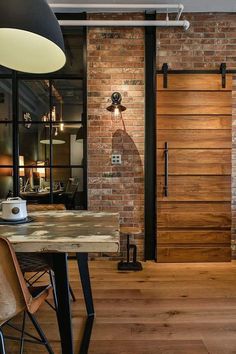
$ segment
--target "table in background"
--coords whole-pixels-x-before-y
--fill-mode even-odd
[[[46,191],[45,190],[41,191],[37,191],[39,192],[32,191],[24,192],[20,192],[20,197],[28,201],[36,202],[41,203],[49,203],[50,201],[50,191]],[[60,196],[63,192],[63,190],[54,190],[53,192],[53,196],[54,198]]]
[[[36,219],[32,223],[10,226],[0,225],[0,235],[8,238],[12,244],[16,252],[34,252],[51,253],[53,258],[53,265],[56,283],[56,291],[58,299],[58,321],[61,339],[62,354],[74,354],[73,344],[69,290],[67,262],[67,252],[76,252],[82,286],[84,295],[87,312],[87,321],[80,349],[81,354],[87,353],[91,334],[94,317],[94,310],[88,265],[88,252],[118,252],[119,248],[119,214],[103,212],[99,213],[86,211],[44,211],[29,214]]]

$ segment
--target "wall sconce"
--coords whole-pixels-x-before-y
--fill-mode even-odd
[[[122,97],[120,93],[118,92],[114,92],[111,96],[112,104],[106,108],[107,110],[111,112],[113,120],[114,119],[121,119],[122,117],[122,112],[126,110],[126,107],[122,105],[121,106]]]

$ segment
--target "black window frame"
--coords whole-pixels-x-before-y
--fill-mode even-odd
[[[15,197],[20,195],[19,170],[19,127],[23,122],[19,120],[19,84],[21,80],[49,80],[49,107],[51,112],[53,98],[52,85],[53,80],[79,80],[83,81],[83,107],[82,122],[84,134],[83,143],[83,165],[71,165],[71,163],[66,165],[53,165],[52,153],[53,155],[52,139],[50,139],[50,164],[45,167],[50,169],[50,203],[53,203],[53,180],[52,176],[54,168],[83,168],[83,208],[87,210],[88,204],[88,193],[87,170],[87,53],[87,31],[86,27],[82,27],[83,35],[83,75],[65,74],[61,73],[43,74],[30,74],[13,71],[11,71],[4,73],[0,73],[0,80],[7,79],[11,80],[12,86],[12,119],[5,121],[0,120],[0,124],[10,124],[12,127],[12,158],[13,164],[6,167],[13,169],[13,194]],[[75,14],[60,13],[56,14],[58,20],[71,20],[86,19],[86,13]],[[74,31],[79,28],[81,32],[81,27],[62,27],[62,33],[68,33],[71,29]],[[51,129],[53,123],[51,120],[49,123]],[[29,168],[38,167],[32,165],[28,166],[23,167],[31,167]],[[42,122],[34,122],[34,124],[42,124]],[[73,123],[68,120],[68,124]],[[5,167],[7,166],[0,165],[0,167]]]

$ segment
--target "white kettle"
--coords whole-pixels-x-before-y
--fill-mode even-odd
[[[26,200],[23,200],[19,197],[15,197],[13,198],[9,198],[5,201],[2,202],[2,219],[9,221],[19,221],[24,219],[27,218],[27,211],[26,204]]]

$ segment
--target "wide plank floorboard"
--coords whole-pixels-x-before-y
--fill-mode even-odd
[[[210,354],[236,354],[236,262],[228,263],[184,264],[159,264],[148,262],[143,264],[144,268],[143,272],[117,272],[116,263],[109,261],[95,261],[90,263],[91,277],[95,303],[96,315],[90,346],[89,354]],[[76,354],[79,347],[83,325],[85,320],[85,309],[78,274],[76,262],[70,260],[70,282],[75,293],[77,300],[72,306],[72,317]],[[37,317],[51,344],[56,354],[61,354],[60,345],[55,313],[45,303],[38,313]],[[25,354],[37,354],[46,353],[46,348],[25,343]],[[7,354],[15,354],[19,352],[18,344],[7,341]],[[33,331],[32,325],[27,321],[26,327],[29,332]],[[14,322],[20,324],[21,318],[16,318]],[[44,276],[42,282],[48,281]]]

